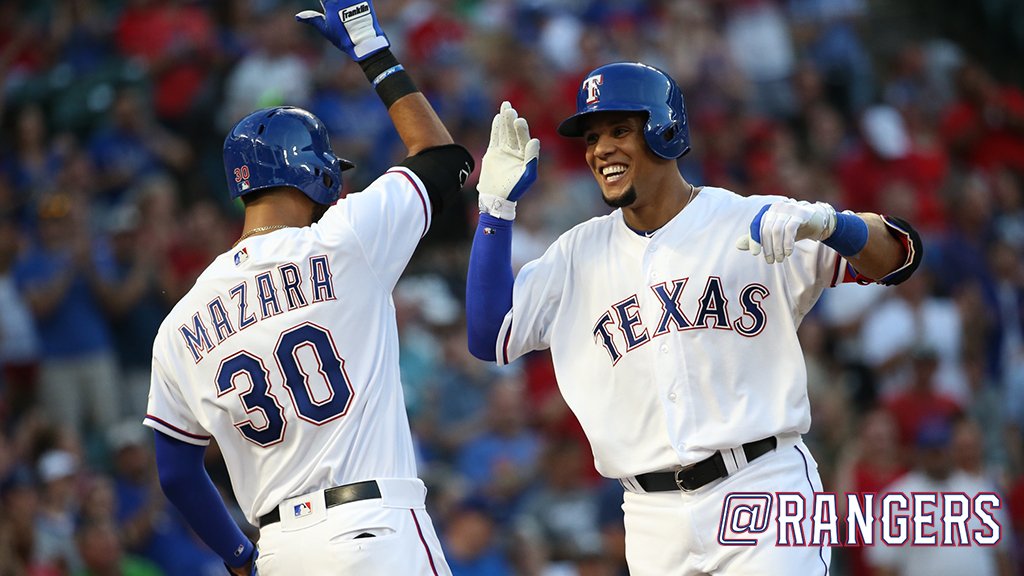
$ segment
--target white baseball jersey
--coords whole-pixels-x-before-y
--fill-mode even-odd
[[[580,224],[560,237],[542,257],[524,266],[514,281],[513,305],[499,333],[496,353],[500,365],[532,350],[550,348],[560,391],[589,437],[599,473],[615,479],[691,464],[708,457],[716,451],[782,433],[805,433],[810,424],[805,365],[795,329],[826,287],[837,283],[846,264],[834,250],[816,241],[799,241],[791,258],[774,265],[735,248],[735,239],[744,233],[761,207],[781,197],[742,197],[724,189],[705,187],[686,208],[648,239],[627,228],[621,210]]]
[[[363,191],[340,200],[312,227],[283,229],[245,239],[213,262],[163,322],[154,345],[153,373],[146,424],[178,440],[205,446],[214,437],[221,448],[238,502],[250,523],[292,496],[371,478],[416,478],[415,459],[399,376],[399,346],[392,290],[422,236],[430,225],[431,209],[422,181],[408,169],[395,166]]]

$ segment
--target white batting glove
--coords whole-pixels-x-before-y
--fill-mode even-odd
[[[823,241],[831,236],[836,226],[836,211],[831,205],[822,202],[812,203],[787,199],[764,206],[751,222],[749,232],[737,239],[736,247],[741,250],[748,250],[755,256],[763,251],[766,262],[770,264],[780,262],[791,255],[794,249],[795,242],[805,239]]]
[[[509,102],[505,101],[501,105],[499,112],[493,119],[489,146],[482,160],[482,166],[478,186],[480,211],[505,220],[514,220],[516,202],[536,180],[540,143],[538,139],[530,137],[527,119],[521,118]]]

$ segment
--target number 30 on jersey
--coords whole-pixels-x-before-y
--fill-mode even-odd
[[[352,387],[344,369],[344,361],[337,352],[329,330],[308,322],[282,332],[274,350],[274,355],[295,411],[302,420],[318,425],[322,425],[344,415],[352,402]],[[248,440],[260,446],[270,446],[283,440],[287,424],[282,405],[269,389],[269,371],[261,358],[243,349],[227,358],[220,365],[216,378],[219,398],[236,390],[247,414],[261,412],[267,422],[259,427],[250,419],[234,424],[239,432]],[[327,389],[325,398],[315,399],[309,383],[311,375],[320,375]],[[309,364],[310,352],[317,365],[314,370],[303,370],[302,360]]]

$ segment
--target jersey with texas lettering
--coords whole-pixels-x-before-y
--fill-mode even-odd
[[[735,239],[746,231],[761,207],[782,197],[742,197],[722,188],[704,187],[688,206],[648,238],[627,228],[621,209],[581,224],[561,236],[542,257],[524,266],[515,279],[512,309],[504,320],[497,344],[498,363],[504,364],[531,350],[550,348],[559,388],[591,440],[597,469],[606,477],[619,478],[691,464],[720,450],[785,432],[805,433],[810,424],[805,365],[795,329],[826,287],[837,283],[846,264],[834,250],[814,240],[797,242],[793,256],[774,266],[735,248]]]
[[[152,381],[146,424],[179,440],[203,446],[215,437],[225,459],[236,497],[250,523],[292,496],[368,478],[416,478],[415,459],[399,376],[398,338],[392,291],[432,217],[423,184],[413,171],[396,166],[360,193],[350,195],[329,209],[318,224],[302,228],[287,228],[248,238],[218,258],[201,274],[194,287],[167,316],[155,340]]]

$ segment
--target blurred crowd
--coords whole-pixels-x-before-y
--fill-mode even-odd
[[[481,158],[491,118],[502,100],[511,100],[542,141],[541,178],[520,206],[512,257],[517,267],[538,256],[555,237],[580,221],[605,212],[578,143],[558,138],[554,127],[573,110],[575,90],[588,70],[613,60],[637,60],[662,67],[681,83],[689,115],[694,150],[679,163],[688,181],[749,194],[777,194],[899,216],[914,223],[925,239],[924,266],[899,287],[845,286],[829,290],[801,326],[814,424],[807,438],[828,491],[871,492],[898,485],[953,492],[980,487],[1002,494],[1005,537],[998,547],[954,550],[998,574],[1024,573],[1024,290],[1024,91],[996,76],[998,68],[930,29],[902,30],[885,3],[857,0],[378,0],[377,13],[397,53],[456,138]],[[0,576],[223,574],[221,562],[198,541],[165,500],[156,481],[150,433],[143,427],[153,335],[167,312],[209,262],[238,238],[241,209],[228,201],[219,151],[227,128],[254,108],[283,104],[305,106],[328,124],[336,151],[359,166],[346,174],[346,190],[355,193],[404,155],[385,110],[357,67],[292,20],[296,11],[317,6],[287,0],[27,0],[0,2],[0,467]],[[597,476],[586,440],[558,393],[548,354],[535,353],[500,371],[473,358],[467,352],[463,317],[464,275],[476,209],[472,179],[464,195],[439,216],[394,294],[400,324],[403,384],[434,519],[456,576],[617,576],[625,573],[620,485]],[[875,555],[856,548],[834,550],[833,574],[859,576],[926,561],[934,549],[915,547]],[[1024,11],[1007,0],[986,0],[993,26],[1021,24]],[[232,489],[215,445],[210,448],[207,468],[229,502]],[[949,562],[929,574],[958,574]]]

